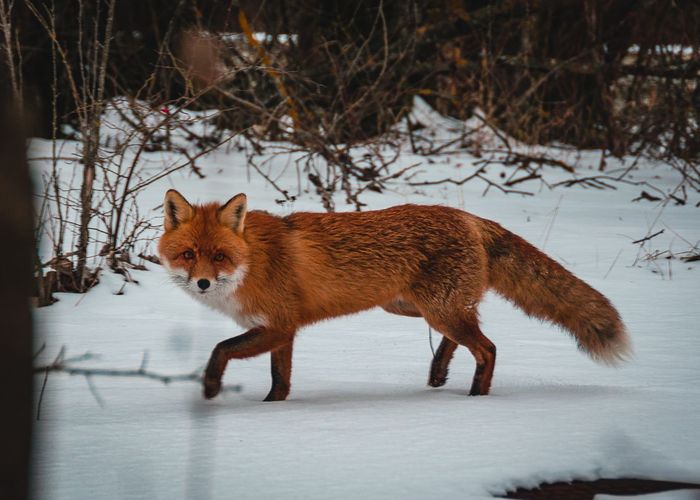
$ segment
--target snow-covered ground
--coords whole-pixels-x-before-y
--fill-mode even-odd
[[[425,386],[431,357],[428,327],[422,320],[395,316],[376,310],[315,325],[301,332],[295,345],[291,396],[286,402],[262,403],[270,384],[269,356],[229,364],[223,384],[242,386],[242,392],[228,392],[206,402],[197,383],[179,382],[165,386],[153,380],[92,377],[97,399],[84,377],[50,374],[36,427],[35,471],[37,499],[141,498],[145,499],[272,498],[488,498],[513,488],[560,480],[630,477],[700,482],[700,305],[700,266],[675,259],[633,265],[640,250],[632,241],[665,228],[650,244],[653,249],[681,251],[700,240],[698,208],[629,201],[639,195],[642,187],[617,183],[617,190],[570,188],[547,189],[538,179],[518,186],[537,196],[505,195],[493,189],[482,197],[485,185],[477,179],[460,186],[449,184],[416,188],[396,180],[389,192],[365,194],[370,209],[408,202],[453,205],[497,221],[537,245],[610,298],[622,314],[633,339],[635,357],[617,370],[595,364],[576,349],[573,341],[556,328],[531,319],[493,294],[481,305],[482,329],[499,348],[491,396],[466,397],[475,363],[465,348],[457,351],[446,387],[435,389]],[[35,312],[41,338],[47,345],[36,363],[50,362],[64,345],[68,356],[90,352],[102,355],[79,366],[137,369],[146,350],[150,369],[162,373],[187,373],[203,366],[216,342],[242,332],[232,321],[202,307],[169,282],[161,266],[146,263],[149,270],[133,272],[139,283],[124,286],[121,276],[104,273],[98,286],[86,295],[59,295],[60,302]],[[277,206],[278,193],[246,168],[244,155],[234,148],[222,149],[199,161],[204,180],[181,171],[150,186],[141,194],[140,205],[156,210],[167,187],[175,187],[192,201],[225,200],[239,192],[247,192],[250,208],[285,214],[293,210],[322,210],[316,194],[303,194],[293,205]],[[428,160],[406,152],[394,168],[423,162],[413,181],[464,177],[473,172],[474,158],[465,154],[437,155]],[[679,179],[664,165],[642,162],[633,179],[648,179],[663,189],[672,189]],[[279,185],[293,192],[299,187],[296,172],[282,156],[270,163]],[[596,172],[599,152],[579,154],[579,175]],[[34,157],[48,154],[50,144],[34,140]],[[545,172],[550,183],[570,175],[551,168]],[[495,178],[510,167],[492,167],[487,174]],[[37,375],[37,396],[43,379]],[[611,170],[623,166],[609,161]],[[338,195],[338,209],[346,208]]]

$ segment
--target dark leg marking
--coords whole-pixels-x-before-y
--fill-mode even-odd
[[[434,387],[441,387],[446,383],[448,374],[449,364],[458,345],[458,344],[446,337],[444,335],[432,361],[429,378],[428,385]]]
[[[290,391],[291,385],[292,356],[293,352],[293,342],[291,342],[271,352],[271,366],[272,386],[267,396],[263,401],[282,401],[286,399]]]

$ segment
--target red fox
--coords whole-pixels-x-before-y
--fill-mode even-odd
[[[457,209],[443,206],[404,205],[376,211],[340,213],[294,213],[283,218],[260,211],[248,212],[246,195],[238,194],[224,204],[191,205],[179,192],[169,189],[164,200],[164,233],[159,242],[159,253],[174,282],[199,301],[233,318],[247,332],[223,341],[214,348],[204,374],[204,396],[211,399],[219,393],[223,374],[229,360],[252,357],[271,351],[272,388],[264,401],[286,400],[290,390],[293,344],[296,332],[303,326],[325,319],[354,313],[379,306],[391,313],[424,318],[430,326],[444,336],[432,362],[428,384],[436,388],[446,383],[450,361],[457,346],[466,346],[477,361],[469,395],[488,395],[495,364],[496,346],[480,331],[477,308],[486,290],[492,289],[531,315],[556,324],[569,331],[581,349],[597,361],[614,364],[630,354],[628,335],[617,311],[603,295],[579,279],[529,243],[494,222]]]

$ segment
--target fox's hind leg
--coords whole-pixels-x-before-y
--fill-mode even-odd
[[[458,345],[447,337],[443,336],[442,340],[434,355],[431,366],[428,384],[433,387],[441,387],[446,383],[448,374],[449,364]]]
[[[430,369],[430,376],[428,379],[428,385],[432,387],[442,387],[447,381],[447,375],[452,357],[458,345],[443,335],[440,345],[435,353]],[[416,306],[404,299],[400,298],[381,306],[385,311],[402,316],[410,316],[419,318],[423,316]]]
[[[428,384],[433,387],[441,387],[446,383],[448,374],[449,364],[458,344],[443,335],[440,345],[434,355],[431,366]],[[403,299],[395,299],[395,300],[382,306],[387,312],[394,314],[412,317],[422,317],[422,314],[415,305]]]
[[[481,332],[477,323],[474,328],[465,338],[467,348],[470,350],[476,361],[476,368],[469,395],[473,396],[480,395],[487,395],[489,392],[495,367],[496,353],[496,346]]]
[[[447,332],[446,335],[456,342],[467,347],[475,358],[476,362],[476,366],[469,396],[487,395],[490,389],[492,379],[495,366],[496,356],[496,346],[481,332],[476,315],[460,322],[460,326]]]
[[[271,364],[272,386],[268,395],[264,400],[268,402],[273,401],[282,401],[286,399],[289,394],[291,385],[292,356],[293,350],[293,342],[291,342],[271,352]]]
[[[447,382],[448,369],[452,356],[458,345],[443,335],[441,343],[434,355],[431,367],[428,385],[435,387],[441,387]],[[395,300],[382,306],[383,309],[390,313],[404,316],[415,317],[422,317],[422,314],[415,305],[403,299],[395,299]]]
[[[472,314],[453,320],[446,321],[431,314],[424,314],[429,324],[442,333],[446,337],[441,344],[437,352],[431,368],[431,378],[429,382],[431,386],[434,374],[436,383],[443,382],[440,377],[446,378],[448,365],[457,344],[462,345],[468,348],[476,360],[476,367],[469,395],[488,395],[495,366],[496,354],[496,347],[480,330],[476,314]]]

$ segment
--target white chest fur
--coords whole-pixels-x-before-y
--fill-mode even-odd
[[[191,294],[200,302],[209,307],[222,313],[227,316],[232,318],[238,325],[244,328],[249,329],[259,326],[264,326],[266,322],[266,318],[262,315],[256,314],[247,314],[243,312],[243,307],[236,297],[235,293],[226,294],[222,293],[208,293],[204,294],[195,293]]]

